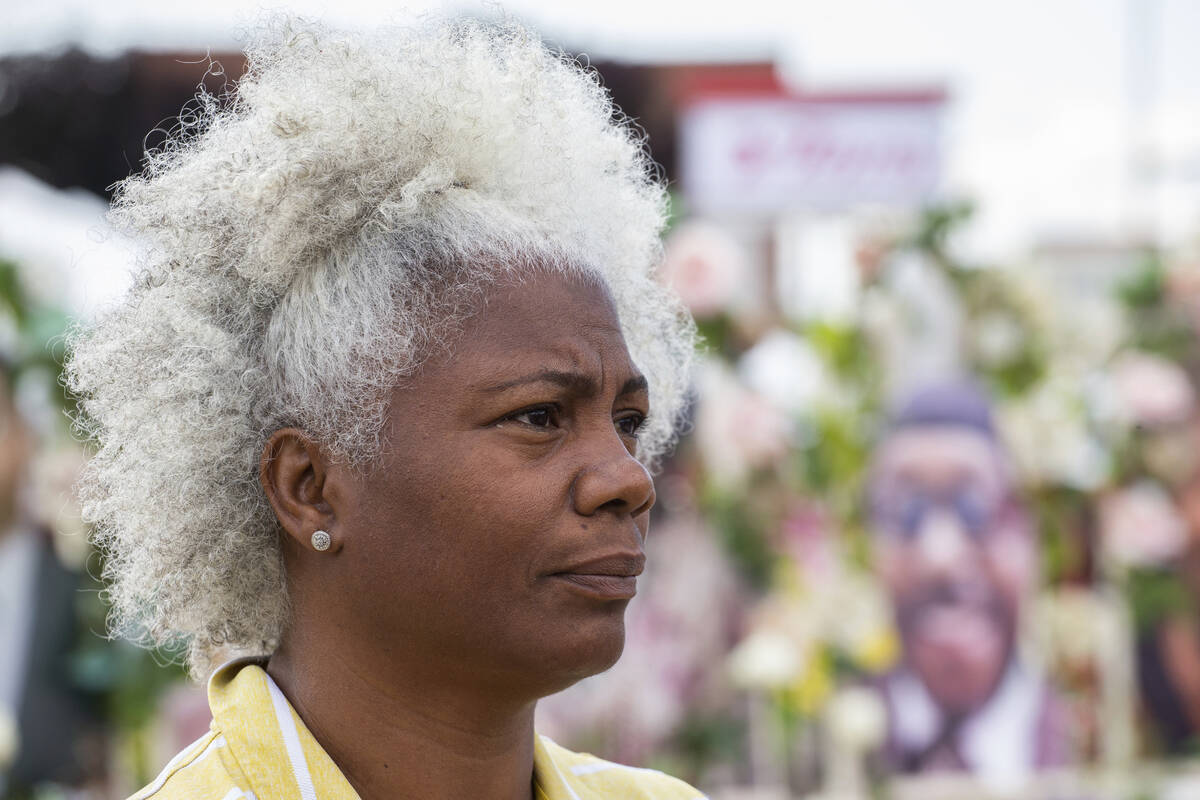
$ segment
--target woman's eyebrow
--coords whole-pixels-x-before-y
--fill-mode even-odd
[[[617,396],[623,396],[648,391],[648,379],[643,375],[639,374],[632,377],[625,382]]]
[[[599,394],[598,383],[591,377],[582,373],[568,371],[547,369],[499,383],[481,387],[481,391],[488,393],[496,393],[520,386],[537,383],[549,383],[569,390],[583,396]],[[628,379],[621,387],[618,397],[648,390],[648,382],[644,375],[638,374]]]
[[[597,390],[596,381],[582,373],[559,370],[547,369],[499,383],[481,387],[482,391],[489,393],[496,393],[519,386],[537,383],[550,383],[573,391],[580,394],[594,394]]]

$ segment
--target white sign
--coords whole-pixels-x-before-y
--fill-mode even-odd
[[[939,184],[943,97],[939,94],[879,95],[857,97],[721,96],[699,100],[684,110],[680,125],[681,176],[684,193],[693,208],[702,213],[743,212],[774,213],[787,210],[840,211],[860,204],[917,205],[930,198]]]

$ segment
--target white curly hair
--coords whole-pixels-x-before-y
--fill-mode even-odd
[[[614,106],[595,74],[515,24],[441,21],[370,34],[342,34],[305,21],[285,20],[266,25],[249,51],[249,69],[228,97],[201,96],[166,142],[148,155],[144,172],[119,184],[111,215],[115,224],[147,245],[135,285],[125,301],[73,336],[67,383],[81,397],[80,427],[97,445],[81,485],[82,503],[104,557],[113,632],[150,646],[184,649],[193,675],[204,676],[219,655],[272,652],[289,615],[278,525],[257,478],[266,437],[284,425],[300,426],[337,457],[361,466],[377,455],[388,391],[433,348],[450,344],[457,323],[489,281],[535,269],[581,272],[603,282],[613,297],[631,356],[648,377],[652,411],[640,437],[639,457],[650,464],[671,445],[687,388],[695,328],[674,297],[655,282],[667,196],[641,134]]]

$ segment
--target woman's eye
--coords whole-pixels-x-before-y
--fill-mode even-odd
[[[521,422],[534,427],[542,428],[549,427],[553,422],[553,410],[549,408],[537,408],[526,410],[513,415],[511,419]]]
[[[627,436],[637,436],[637,435],[645,420],[645,416],[640,414],[632,414],[619,418],[615,422],[616,426],[621,434]]]

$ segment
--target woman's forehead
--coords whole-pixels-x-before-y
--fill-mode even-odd
[[[466,319],[451,348],[428,364],[432,372],[458,372],[462,381],[476,388],[507,382],[531,371],[600,375],[610,370],[633,371],[613,300],[603,284],[572,274],[539,273],[491,287],[479,309]]]

